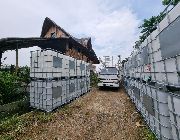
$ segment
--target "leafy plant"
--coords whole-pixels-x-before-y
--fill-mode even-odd
[[[16,134],[21,133],[22,133],[25,127],[32,124],[33,123],[46,123],[52,120],[53,118],[53,114],[51,113],[46,113],[35,111],[33,112],[31,112],[27,114],[20,116],[15,115],[10,117],[8,117],[4,119],[0,122],[0,133],[1,131],[0,135],[1,135],[3,134],[3,138],[7,136],[5,135],[4,134],[7,134],[9,132],[15,132]],[[2,136],[0,136],[1,139]]]
[[[157,23],[161,22],[164,18],[166,14],[165,13],[161,13],[157,16],[152,16],[152,17],[148,19],[144,19],[143,24],[140,26],[139,27],[141,30],[142,35],[139,37],[140,40],[136,42],[135,43],[135,47],[136,45],[139,46],[139,44],[143,42],[153,31],[157,29],[157,26],[156,28]]]
[[[7,134],[8,135],[0,135],[0,139],[3,140],[12,140],[16,139],[12,136]]]
[[[25,66],[26,67],[20,67],[18,70],[17,76],[15,73],[15,69],[13,65],[10,66],[4,67],[0,72],[0,105],[10,103],[24,98],[26,94],[26,89],[28,85],[30,82],[30,71],[29,67]]]
[[[0,123],[0,132],[8,132],[12,130],[16,131],[16,132],[20,131],[20,130],[23,126],[23,121],[16,116],[14,114],[14,116],[5,120]]]
[[[38,121],[42,123],[46,123],[50,121],[52,121],[52,114],[50,113],[41,113],[43,112],[40,113],[36,116]]]
[[[20,78],[15,75],[16,74],[12,74],[9,72],[0,72],[0,105],[16,101],[23,98],[25,95],[22,93],[21,88],[21,83],[19,79]]]
[[[143,135],[145,140],[157,140],[156,136],[153,134],[151,130],[150,130],[146,127],[144,128],[143,128],[142,132],[143,130],[142,135]]]
[[[18,69],[18,73],[17,74],[20,79],[20,81],[26,84],[29,84],[30,82],[30,68],[27,66],[23,66],[25,67],[21,67]]]
[[[35,123],[33,122],[40,123],[46,123],[52,120],[53,116],[53,113],[49,113],[39,112],[38,110],[36,111],[35,109],[35,111],[28,113],[24,116],[21,116],[20,118],[25,121],[27,125],[30,124]]]
[[[162,3],[164,5],[169,5],[171,2],[171,5],[175,5],[174,6],[178,4],[179,1],[180,3],[180,0],[163,0]]]
[[[90,82],[91,86],[97,86],[97,85],[99,81],[98,76],[98,74],[97,74],[92,71],[91,70],[90,78],[91,84]]]
[[[139,36],[139,40],[135,42],[135,43],[134,47],[137,48],[138,48],[143,41],[155,30],[157,29],[157,24],[161,22],[164,18],[166,15],[166,13],[162,13],[162,11],[160,14],[156,16],[152,16],[152,17],[148,19],[144,19],[142,25],[138,28],[142,30],[140,31],[141,35]],[[170,4],[174,6],[177,5],[180,1],[180,0],[162,0],[162,4],[164,5],[168,5]]]

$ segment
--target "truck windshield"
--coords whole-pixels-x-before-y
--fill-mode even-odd
[[[105,68],[101,70],[100,74],[103,75],[117,75],[118,73],[118,72],[117,68]]]

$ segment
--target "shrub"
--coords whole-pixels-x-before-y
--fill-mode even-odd
[[[91,71],[90,76],[91,86],[97,86],[98,82],[99,82],[98,75],[99,74],[93,73],[95,72]]]
[[[8,118],[8,119],[1,122],[0,125],[0,132],[8,132],[12,130],[14,130],[21,127],[23,124],[21,120],[16,116],[12,116],[14,117]]]
[[[10,103],[15,101],[20,100],[24,98],[26,94],[26,89],[28,85],[30,82],[30,71],[29,67],[25,66],[26,67],[21,67],[18,69],[17,76],[15,73],[15,69],[13,65],[9,66],[11,67],[6,67],[2,69],[1,68],[0,75],[0,105]]]
[[[25,94],[26,93],[22,93],[21,83],[19,77],[18,77],[14,74],[9,73],[11,72],[0,72],[0,105],[5,104],[16,101],[23,98]]]
[[[18,70],[18,76],[20,81],[27,85],[28,84],[30,83],[30,68],[27,66],[23,66],[25,67],[20,67]]]

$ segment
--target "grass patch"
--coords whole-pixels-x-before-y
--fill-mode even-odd
[[[14,116],[19,116],[23,114],[27,113],[31,111],[31,108],[29,106],[29,102],[28,98],[25,98],[25,99],[18,101],[7,104],[0,106],[0,123],[5,120],[7,120],[7,118],[12,118]]]
[[[60,111],[62,111],[64,115],[71,116],[72,116],[73,108],[68,105],[66,105],[62,107]]]
[[[137,121],[139,121],[141,125],[144,125],[141,127],[137,127],[139,135],[140,135],[140,139],[141,138],[144,140],[157,140],[156,136],[155,135],[149,128],[145,122],[143,116],[142,115],[138,115],[137,119],[136,117]]]
[[[13,136],[9,135],[3,135],[1,136],[0,134],[0,139],[3,140],[15,140],[15,138]]]
[[[21,119],[25,120],[27,123],[34,123],[32,122],[41,123],[46,123],[52,121],[53,117],[53,113],[48,113],[36,111],[33,111],[31,112],[21,116]]]
[[[13,116],[10,118],[8,118],[1,122],[0,125],[0,132],[4,132],[2,133],[8,132],[12,130],[16,132],[20,131],[22,129],[23,125],[23,121],[19,118],[17,116]]]
[[[53,113],[46,113],[37,111],[34,111],[27,113],[21,116],[15,115],[14,115],[10,117],[4,118],[0,123],[0,139],[5,140],[12,140],[20,134],[24,133],[25,130],[27,126],[32,126],[32,124],[37,124],[46,123],[52,121],[53,117]]]
[[[157,140],[157,139],[153,132],[147,127],[140,128],[141,130],[140,129],[141,132],[140,133],[144,140]]]
[[[38,122],[42,123],[46,123],[52,121],[53,117],[53,114],[51,113],[38,112],[38,114],[36,114],[36,118]]]
[[[67,111],[71,108],[67,105],[65,105],[59,110],[65,112],[63,111]]]

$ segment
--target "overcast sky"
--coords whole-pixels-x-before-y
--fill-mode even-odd
[[[161,5],[161,0],[27,0],[6,0],[0,2],[0,12],[1,16],[0,21],[0,38],[11,37],[39,37],[41,32],[43,22],[45,17],[49,17],[68,32],[74,36],[79,38],[84,37],[91,37],[93,48],[99,58],[105,55],[112,55],[116,56],[120,54],[124,58],[129,56],[131,52],[135,41],[138,39],[139,33],[138,27],[141,23],[143,19],[151,17],[152,15],[156,15],[165,8]],[[29,65],[30,50],[38,49],[36,48],[31,48],[29,49],[21,49],[19,52],[19,65]],[[15,51],[9,51],[3,54],[3,58],[7,57],[4,63],[7,64],[15,64]]]

